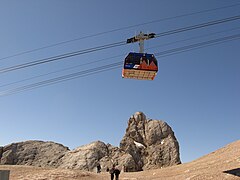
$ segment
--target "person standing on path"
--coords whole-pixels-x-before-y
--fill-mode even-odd
[[[115,169],[115,165],[114,163],[112,167],[109,171],[109,172],[111,176],[111,180],[114,180],[114,175]]]
[[[115,168],[114,171],[115,176],[115,180],[119,180],[119,178],[120,170],[117,168]]]
[[[99,162],[97,165],[97,173],[100,173],[101,171],[101,166]]]

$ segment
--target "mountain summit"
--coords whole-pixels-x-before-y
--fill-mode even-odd
[[[139,170],[151,169],[158,168],[175,165],[181,163],[179,153],[179,145],[174,133],[171,128],[166,122],[158,120],[147,120],[143,112],[137,112],[131,116],[128,122],[128,126],[125,134],[120,144],[120,148],[131,155],[136,163],[136,169]]]

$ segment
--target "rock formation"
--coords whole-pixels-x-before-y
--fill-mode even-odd
[[[82,169],[90,171],[94,171],[93,170],[96,166],[99,160],[101,159],[108,154],[108,150],[106,145],[102,142],[98,141],[87,145],[81,146],[71,151],[67,152],[63,158],[62,159],[62,163],[60,166],[61,168],[76,169]]]
[[[21,165],[29,165],[41,167],[55,167],[73,169],[78,169],[96,172],[96,167],[99,162],[103,171],[115,164],[121,169],[124,168],[124,171],[138,171],[148,169],[158,168],[175,165],[180,163],[179,150],[179,145],[170,126],[165,122],[157,120],[147,120],[145,115],[141,112],[138,112],[129,118],[127,130],[124,136],[120,143],[120,147],[115,147],[100,141],[96,141],[89,144],[81,146],[71,151],[65,146],[53,142],[33,141],[29,141],[11,144],[0,148],[0,164]]]
[[[134,165],[134,161],[131,155],[127,153],[126,153],[117,147],[115,147],[109,144],[106,145],[106,144],[100,141],[96,141],[87,145],[81,146],[71,151],[67,152],[63,158],[62,159],[62,164],[58,167],[62,168],[75,169],[79,169],[91,171],[95,171],[96,173],[96,167],[99,162],[101,166],[104,172],[107,168],[111,168],[113,164],[117,165],[121,168],[123,164],[129,165],[130,166]]]
[[[209,154],[199,158],[191,162],[169,168],[156,169],[154,170],[131,173],[120,173],[120,180],[186,180],[240,180],[240,170],[239,166],[240,162],[240,139],[219,149]],[[17,166],[1,165],[0,170],[10,170],[10,179],[13,180],[79,180],[97,180],[110,179],[108,173],[97,174],[85,171],[66,169],[40,168],[33,167],[27,166]]]
[[[133,171],[137,171],[147,169],[158,168],[180,164],[179,145],[170,126],[165,122],[157,120],[147,120],[145,115],[141,112],[136,112],[129,120],[125,135],[120,143],[120,148],[131,155],[134,159],[137,168]]]
[[[63,145],[52,142],[34,141],[27,141],[25,142],[13,143],[9,145],[3,147],[1,151],[1,147],[0,149],[0,164],[19,165],[31,165],[41,167],[58,167],[60,163],[61,164],[60,160],[69,149]]]

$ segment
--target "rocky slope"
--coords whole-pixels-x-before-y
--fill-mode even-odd
[[[240,140],[239,140],[224,147],[218,150],[189,163],[186,163],[160,169],[149,170],[138,172],[121,172],[120,177],[121,180],[183,180],[209,180],[207,179],[216,180],[236,180],[240,179]],[[10,170],[10,179],[13,180],[44,180],[42,179],[56,180],[107,180],[111,178],[107,172],[103,172],[99,174],[91,172],[75,170],[63,169],[43,168],[39,168],[31,166],[18,166],[0,165],[0,170]]]
[[[91,171],[96,171],[97,164],[100,163],[103,171],[115,164],[122,170],[129,172],[165,167],[180,164],[179,151],[179,145],[170,126],[165,122],[157,120],[147,120],[145,115],[141,112],[138,112],[129,118],[127,130],[124,136],[120,143],[120,148],[105,143],[100,141],[93,142],[87,145],[81,146],[71,151],[63,145],[51,142],[35,141],[29,141],[11,144],[0,148],[0,164],[23,165],[30,165],[40,167],[53,167]]]
[[[34,141],[24,141],[26,142],[13,143],[9,145],[0,148],[0,164],[21,165],[29,165],[41,167],[58,167],[61,162],[61,158],[70,150],[66,147],[60,144],[52,142]]]

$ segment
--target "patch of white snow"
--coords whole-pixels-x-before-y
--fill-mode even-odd
[[[144,147],[144,148],[146,147],[142,144],[138,142],[134,141],[134,144],[138,147]]]
[[[162,140],[161,143],[161,145],[164,144],[164,140]]]

